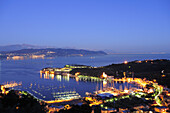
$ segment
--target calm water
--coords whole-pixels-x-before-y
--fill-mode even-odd
[[[170,59],[170,55],[168,54],[163,54],[157,55],[151,54],[153,55],[149,55],[143,54],[145,55],[109,55],[103,56],[85,57],[60,57],[53,59],[38,59],[18,60],[7,60],[9,61],[4,60],[0,62],[0,81],[1,85],[3,83],[12,81],[19,82],[21,81],[23,85],[20,87],[16,87],[25,90],[30,92],[39,98],[47,100],[54,99],[51,93],[56,92],[70,91],[74,91],[78,92],[81,96],[85,96],[85,92],[92,92],[96,90],[96,86],[100,86],[100,82],[80,81],[77,82],[75,79],[61,76],[57,76],[56,75],[54,79],[48,78],[50,79],[46,79],[40,78],[40,76],[39,72],[42,68],[49,67],[58,67],[60,68],[67,64],[80,64],[94,66],[103,66],[108,65],[114,63],[120,63],[124,61],[124,60],[131,61],[135,60],[154,59]],[[126,84],[116,84],[115,83],[115,87],[119,88],[122,85],[122,87],[127,86],[127,87],[131,85]]]

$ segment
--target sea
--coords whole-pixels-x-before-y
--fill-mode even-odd
[[[113,55],[94,56],[72,57],[61,57],[42,59],[36,59],[14,60],[1,60],[0,63],[0,84],[4,84],[12,82],[18,82],[16,83],[22,82],[22,86],[18,86],[14,89],[27,91],[29,92],[36,97],[40,99],[47,100],[54,100],[55,98],[53,94],[65,92],[73,92],[73,91],[77,93],[82,97],[86,96],[85,93],[87,92],[92,93],[99,88],[103,87],[102,85],[102,81],[86,80],[80,80],[78,81],[74,78],[72,78],[60,75],[55,75],[55,77],[54,78],[50,77],[49,78],[45,78],[40,75],[40,70],[43,68],[50,67],[54,67],[61,68],[68,64],[76,64],[92,66],[96,67],[109,65],[115,63],[113,64],[123,63],[125,60],[129,62],[132,61],[136,60],[157,59],[166,59],[170,60],[170,54],[111,54]],[[135,87],[131,84],[125,83],[113,83],[114,87],[118,89],[120,88],[125,89],[123,88]]]

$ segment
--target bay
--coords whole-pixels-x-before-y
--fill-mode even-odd
[[[88,81],[77,81],[73,78],[69,78],[64,76],[57,75],[54,79],[50,78],[48,79],[40,78],[40,74],[39,72],[42,68],[49,67],[56,67],[61,68],[65,66],[63,65],[70,64],[78,64],[94,66],[98,67],[99,66],[105,66],[114,63],[121,63],[126,60],[129,61],[139,60],[152,59],[170,59],[170,54],[113,54],[115,55],[96,56],[88,57],[90,56],[80,57],[58,57],[54,59],[36,59],[16,60],[4,60],[0,62],[0,84],[13,81],[18,82],[22,82],[22,86],[16,88],[23,90],[28,91],[35,95],[37,97],[41,99],[49,100],[54,99],[52,93],[57,92],[71,91],[75,91],[81,95],[81,96],[85,96],[85,92],[91,92],[91,93],[96,90],[96,86],[101,86],[102,83],[98,81],[94,82]],[[126,85],[126,87],[130,87],[132,85],[125,83],[127,84],[114,84],[117,89],[121,86],[124,88]]]

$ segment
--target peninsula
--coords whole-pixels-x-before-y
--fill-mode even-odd
[[[149,80],[154,80],[158,82],[160,84],[166,86],[170,88],[170,84],[167,83],[170,81],[170,60],[162,59],[158,60],[151,60],[137,61],[133,61],[129,62],[125,61],[124,63],[118,64],[113,64],[105,66],[94,68],[76,68],[71,71],[70,74],[74,74],[73,75],[78,72],[82,75],[91,76],[99,77],[101,76],[103,72],[107,72],[105,73],[110,76],[114,76],[114,78],[131,77],[143,78],[147,78]]]
[[[91,56],[102,55],[106,55],[108,54],[102,51],[94,51],[79,49],[70,49],[54,48],[46,48],[44,49],[24,49],[13,51],[1,51],[0,54],[0,58],[15,59],[34,58],[32,59],[38,58],[53,57],[57,57],[61,56],[61,57],[65,56],[63,57],[74,56]]]
[[[117,64],[113,64],[106,66],[98,67],[94,67],[90,66],[73,64],[71,65],[67,65],[63,68],[45,68],[40,71],[42,77],[42,75],[47,79],[49,78],[54,79],[54,76],[59,74],[59,73],[63,76],[67,76],[75,78],[75,80],[82,80],[86,82],[89,81],[100,81],[103,85],[103,87],[93,93],[86,92],[87,96],[83,97],[83,102],[82,100],[83,105],[70,105],[69,109],[64,109],[57,110],[61,113],[81,112],[82,113],[100,112],[115,113],[119,112],[123,113],[124,112],[128,113],[133,112],[133,113],[142,112],[160,112],[169,113],[169,108],[170,104],[169,97],[170,93],[168,81],[170,80],[169,77],[170,60],[162,59],[157,60],[153,60],[133,61],[129,62],[124,60],[124,63]],[[134,84],[135,87],[131,88],[126,87],[122,90],[121,86],[118,90],[114,85],[114,83],[125,83]],[[50,111],[57,111],[51,108]],[[109,83],[113,83],[110,87]],[[55,102],[59,102],[56,99]],[[88,109],[90,111],[85,111]]]

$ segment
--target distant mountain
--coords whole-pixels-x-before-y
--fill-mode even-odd
[[[45,49],[25,49],[13,51],[6,51],[0,52],[1,56],[13,57],[16,56],[21,56],[25,58],[30,58],[35,57],[33,58],[42,57],[50,57],[65,56],[87,56],[102,55],[107,55],[105,52],[101,51],[92,51],[80,49],[69,49],[53,48],[47,48]]]
[[[47,46],[39,46],[27,44],[15,44],[17,45],[12,45],[0,46],[0,51],[12,51],[24,49],[40,49],[47,48]]]
[[[116,54],[117,52],[111,49],[103,49],[105,50],[101,50],[107,53],[108,54]]]

